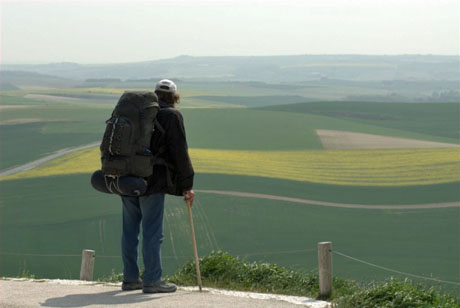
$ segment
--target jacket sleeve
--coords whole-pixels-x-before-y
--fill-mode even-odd
[[[193,185],[194,172],[188,152],[188,145],[187,145],[185,129],[182,115],[176,109],[170,120],[168,129],[166,129],[166,141],[169,154],[177,175],[177,184],[182,191],[183,192],[192,189]]]

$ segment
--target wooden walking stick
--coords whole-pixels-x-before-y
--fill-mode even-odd
[[[194,252],[195,264],[197,275],[197,282],[199,287],[199,291],[202,292],[202,284],[200,270],[198,256],[196,241],[195,236],[193,221],[191,209],[191,205],[190,200],[186,200],[186,202],[188,210],[189,217],[190,227],[192,238],[192,243]]]

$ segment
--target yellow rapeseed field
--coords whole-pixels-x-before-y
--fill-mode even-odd
[[[190,149],[190,153],[194,167],[197,173],[205,173],[245,175],[338,185],[389,186],[426,185],[460,181],[460,149],[454,148],[432,148],[428,149],[391,149],[369,150],[312,150],[290,151],[251,151],[229,150],[199,149]],[[35,169],[0,178],[2,180],[32,178],[66,174],[91,173],[100,168],[100,156],[98,147],[72,153],[49,162]]]

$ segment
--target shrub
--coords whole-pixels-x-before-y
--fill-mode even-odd
[[[26,269],[22,270],[20,274],[17,276],[20,278],[36,279],[40,278],[38,276],[29,272],[29,270],[24,270]]]
[[[116,273],[113,268],[110,274],[108,276],[104,276],[97,279],[98,281],[105,282],[121,282],[123,279],[123,274],[121,273]]]
[[[301,273],[278,266],[275,264],[255,262],[249,263],[218,250],[199,260],[203,284],[209,287],[227,288],[227,289],[251,291],[316,297],[319,293],[318,276],[312,273]],[[179,284],[186,285],[196,285],[196,273],[194,261],[192,259],[176,272],[176,274],[168,278],[169,281]],[[334,278],[333,282],[335,291],[334,295],[348,294],[357,287],[353,281],[348,281],[338,278]]]
[[[335,301],[334,307],[339,308],[460,308],[460,302],[452,296],[445,294],[438,293],[434,288],[427,288],[420,285],[414,285],[408,280],[400,280],[392,278],[383,282],[375,283],[368,287],[347,295],[342,296]]]

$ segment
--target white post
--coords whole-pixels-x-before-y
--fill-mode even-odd
[[[332,242],[319,242],[318,245],[318,256],[319,278],[319,284],[320,298],[326,299],[330,297],[332,292]]]
[[[94,264],[95,256],[95,251],[93,250],[83,250],[82,253],[82,258],[80,276],[80,280],[92,281],[93,279]]]

